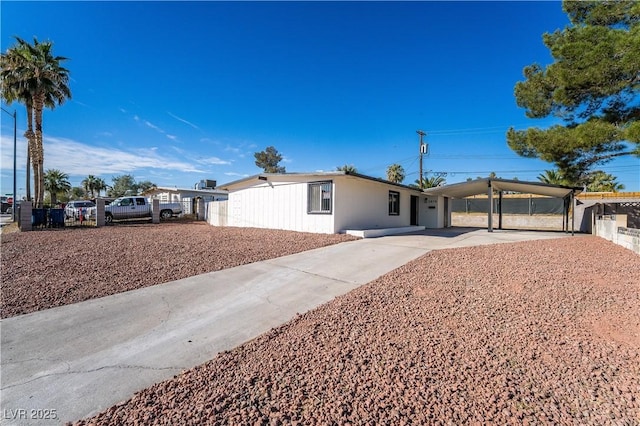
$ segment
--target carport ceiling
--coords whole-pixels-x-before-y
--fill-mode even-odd
[[[426,195],[441,196],[452,198],[463,198],[475,195],[487,194],[490,186],[496,191],[510,191],[529,194],[534,194],[562,198],[569,196],[573,192],[574,195],[582,192],[582,188],[547,184],[539,182],[530,182],[490,178],[484,178],[471,181],[431,188],[423,190]]]

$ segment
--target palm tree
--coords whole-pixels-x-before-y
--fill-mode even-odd
[[[556,170],[545,170],[543,174],[538,175],[538,180],[542,182],[547,184],[558,185],[567,185],[566,181],[560,172]]]
[[[393,164],[388,167],[386,172],[387,176],[387,180],[394,183],[400,183],[404,180],[405,176],[405,172],[403,167],[399,164]]]
[[[107,189],[107,185],[103,178],[95,178],[94,188],[97,192],[97,196],[100,197],[100,192]]]
[[[441,176],[433,176],[429,178],[423,178],[422,181],[422,185],[420,185],[420,180],[418,179],[414,182],[418,185],[416,186],[423,188],[423,189],[436,187],[444,185],[446,182],[445,178]]]
[[[51,203],[53,205],[57,204],[57,194],[69,191],[72,187],[68,180],[68,175],[57,169],[48,169],[44,174],[44,186],[46,190],[50,193]]]
[[[17,45],[7,51],[2,60],[2,82],[3,98],[24,101],[27,108],[28,120],[28,129],[25,135],[29,142],[29,152],[33,169],[34,179],[35,206],[41,206],[44,196],[44,159],[42,121],[44,107],[52,108],[63,103],[71,94],[68,84],[69,78],[68,71],[59,64],[67,58],[52,55],[53,42],[40,42],[34,37],[33,45],[16,36]],[[31,116],[35,125],[35,131],[31,130]]]
[[[600,170],[598,170],[593,172],[589,173],[586,179],[587,183],[587,191],[594,192],[618,192],[624,189],[625,187],[623,184],[616,182],[617,177]]]
[[[343,171],[347,173],[357,173],[357,170],[355,166],[351,164],[346,164],[342,166],[338,166],[336,169],[336,171]]]
[[[24,55],[24,47],[19,44],[8,49],[6,54],[0,54],[0,78],[2,82],[0,89],[0,95],[5,102],[9,105],[16,101],[25,105],[27,113],[27,129],[24,135],[27,140],[26,171],[26,200],[31,202],[31,151],[35,145],[33,127],[33,112],[32,99],[29,85],[16,74]]]
[[[80,182],[83,187],[87,196],[91,198],[95,198],[96,182],[97,178],[93,175],[89,175],[84,179]]]

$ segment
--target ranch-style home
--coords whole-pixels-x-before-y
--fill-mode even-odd
[[[224,202],[209,203],[207,217],[210,224],[220,226],[251,227],[278,229],[330,234],[337,233],[349,233],[361,236],[372,236],[448,226],[449,221],[443,196],[427,196],[419,189],[356,173],[340,171],[333,172],[272,174],[263,173],[218,186],[217,189],[228,190],[228,200]]]

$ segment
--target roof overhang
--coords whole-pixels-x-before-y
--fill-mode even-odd
[[[430,188],[423,190],[426,195],[437,196],[443,196],[451,198],[463,198],[476,195],[487,194],[490,187],[495,191],[509,191],[521,193],[541,195],[560,198],[564,198],[582,192],[582,188],[558,185],[554,185],[537,182],[531,182],[493,178],[483,178],[465,182],[438,187]]]
[[[419,188],[391,182],[384,179],[372,177],[358,173],[342,171],[333,171],[329,172],[299,173],[263,173],[246,177],[235,181],[220,185],[217,187],[225,190],[232,191],[254,186],[259,184],[263,184],[268,181],[279,182],[285,182],[291,179],[298,181],[308,181],[325,179],[329,179],[333,177],[351,177],[376,182],[387,185],[390,185],[406,189],[419,193],[422,191]]]

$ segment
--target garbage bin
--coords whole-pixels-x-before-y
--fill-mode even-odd
[[[65,224],[64,219],[65,221],[64,209],[56,208],[50,210],[50,226],[56,228],[65,226]]]
[[[32,226],[35,227],[42,227],[46,225],[46,210],[43,208],[33,208],[32,211]]]

